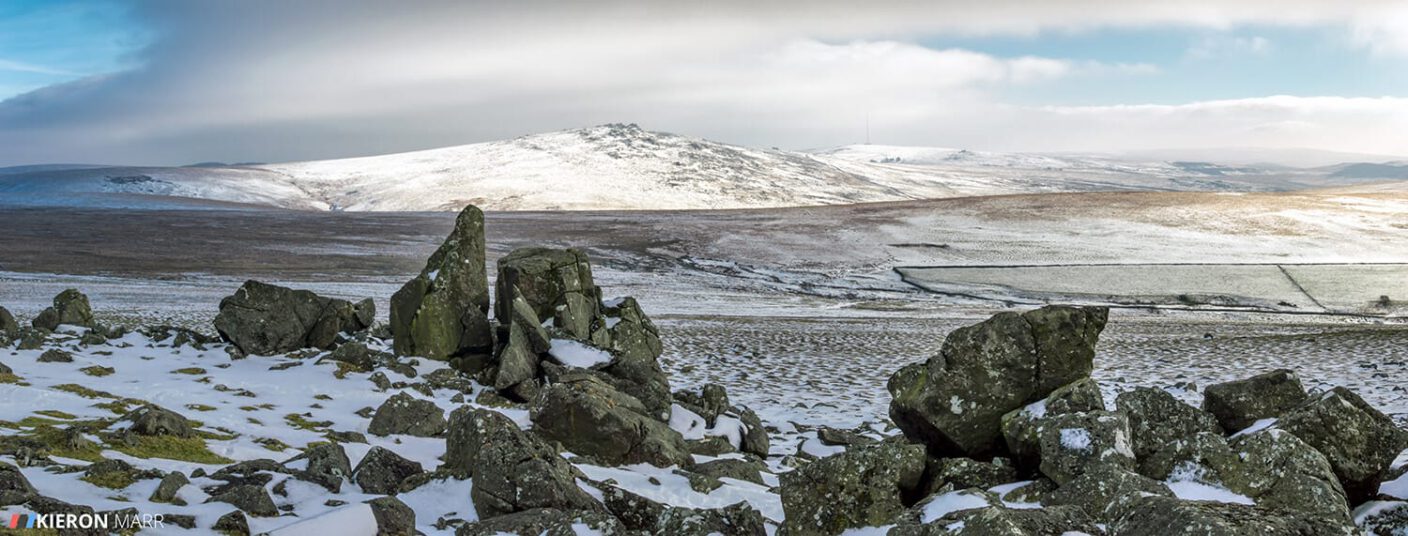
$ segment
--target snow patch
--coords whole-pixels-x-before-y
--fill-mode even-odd
[[[953,512],[989,507],[988,499],[980,495],[964,491],[957,491],[935,496],[923,507],[921,522],[926,524],[934,522]]]
[[[1059,430],[1061,447],[1071,450],[1075,450],[1089,452],[1091,449],[1092,439],[1088,430],[1078,428],[1067,428]]]
[[[555,359],[564,365],[581,368],[586,368],[611,362],[613,358],[608,352],[586,345],[578,341],[567,339],[552,339],[549,354]]]

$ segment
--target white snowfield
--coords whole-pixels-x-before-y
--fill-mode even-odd
[[[201,208],[217,202],[311,210],[386,211],[449,211],[473,204],[487,210],[652,210],[761,208],[826,205],[1027,193],[1139,190],[1148,191],[1275,191],[1364,183],[1366,179],[1334,179],[1330,168],[1237,167],[1198,162],[1139,162],[1104,156],[974,152],[956,149],[859,145],[808,152],[747,148],[678,135],[644,130],[634,125],[612,124],[439,149],[346,159],[223,167],[141,167],[33,166],[0,169],[0,205],[153,208]]]

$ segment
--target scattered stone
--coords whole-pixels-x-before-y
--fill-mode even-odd
[[[781,475],[780,495],[786,518],[782,529],[792,535],[837,534],[849,528],[886,525],[905,508],[904,497],[914,491],[919,484],[925,468],[925,454],[923,446],[894,443],[861,447],[822,459]]]
[[[1097,521],[1107,523],[1118,519],[1128,512],[1135,502],[1146,496],[1172,497],[1172,491],[1163,483],[1114,465],[1102,464],[1090,468],[1084,473],[1047,495],[1041,504],[1048,505],[1069,505],[1078,506]]]
[[[214,531],[230,535],[239,536],[248,536],[250,532],[247,519],[244,513],[237,510],[226,514],[219,518],[212,528]]]
[[[136,434],[146,436],[159,436],[163,435],[187,438],[195,436],[195,432],[188,420],[176,412],[152,404],[148,404],[131,411],[123,416],[122,420],[131,422],[130,431]]]
[[[1018,481],[1018,471],[1009,459],[995,458],[987,462],[978,461],[968,458],[947,458],[943,459],[929,458],[926,463],[925,484],[926,495],[934,493],[945,487],[952,489],[965,489],[969,488],[986,489],[1002,484]]]
[[[180,506],[184,506],[185,502],[178,495],[180,489],[190,483],[189,479],[182,473],[178,471],[172,471],[163,477],[161,481],[149,498],[151,502],[174,504]]]
[[[327,435],[327,439],[340,443],[350,443],[367,444],[368,442],[364,434],[354,431],[330,431]]]
[[[1290,370],[1281,369],[1244,379],[1208,386],[1204,391],[1203,409],[1213,415],[1227,432],[1232,433],[1245,429],[1259,420],[1274,418],[1306,401],[1308,396],[1296,374]]]
[[[367,329],[366,314],[370,301],[355,305],[345,300],[323,297],[306,290],[296,290],[251,280],[246,282],[232,295],[222,299],[214,324],[222,339],[231,343],[246,355],[272,355],[286,353],[305,348],[332,348],[340,333],[354,333]]]
[[[378,446],[372,448],[361,460],[352,473],[352,480],[368,494],[395,495],[402,481],[410,477],[425,472],[421,464],[404,458],[390,450]]]
[[[1277,536],[1316,535],[1355,535],[1354,529],[1335,520],[1306,517],[1293,518],[1281,515],[1271,510],[1257,506],[1206,501],[1187,501],[1161,496],[1147,496],[1135,501],[1124,515],[1108,526],[1108,533],[1123,536],[1195,536],[1218,535],[1234,536],[1248,534]]]
[[[377,363],[372,351],[361,341],[350,341],[340,345],[329,354],[326,359],[348,365],[361,372],[369,372],[375,367]]]
[[[0,307],[0,336],[17,337],[20,332],[20,326],[10,311],[3,307]]]
[[[1124,469],[1134,469],[1136,460],[1131,448],[1129,422],[1123,414],[1101,411],[1093,411],[1048,417],[1039,425],[1040,472],[1062,486],[1075,479],[1091,467],[1102,464],[1109,464]]]
[[[648,409],[637,399],[619,391],[593,376],[567,378],[547,387],[532,407],[530,414],[535,430],[549,440],[559,442],[570,451],[612,465],[647,463],[662,467],[689,464],[691,458],[682,436],[667,425],[651,417]]]
[[[368,427],[368,433],[378,436],[385,436],[395,434],[403,434],[421,437],[435,437],[444,433],[446,424],[443,410],[433,402],[415,398],[403,392],[391,397],[377,409]]]
[[[69,325],[85,327],[96,327],[88,297],[75,289],[66,289],[54,297],[51,307],[46,308],[31,321],[31,325],[35,328],[54,332],[60,325]]]
[[[872,444],[878,441],[877,440],[854,431],[834,428],[826,426],[822,426],[817,431],[817,437],[820,442],[825,445],[836,446],[855,446]]]
[[[416,516],[414,510],[398,499],[391,497],[381,497],[365,502],[371,507],[377,527],[376,536],[412,536],[416,534]]]
[[[444,242],[431,256],[418,275],[400,288],[391,298],[390,324],[395,352],[399,355],[413,355],[442,360],[468,355],[487,355],[493,352],[494,342],[488,315],[490,301],[485,263],[484,214],[475,206],[466,206],[457,217],[454,228]]]
[[[976,325],[959,328],[949,334],[939,354],[925,362],[906,366],[889,378],[888,388],[893,397],[889,414],[907,437],[925,444],[934,455],[982,456],[1002,451],[1002,416],[1048,395],[1057,388],[1088,376],[1093,367],[1094,347],[1108,316],[1106,308],[1050,306],[1021,314],[1004,312]]]
[[[258,517],[273,517],[279,515],[279,511],[271,498],[262,485],[254,485],[247,484],[226,487],[221,493],[212,496],[207,502],[219,502],[229,504],[250,515]]]
[[[68,351],[57,349],[51,349],[44,352],[37,360],[38,362],[45,363],[73,363],[73,355]]]
[[[1138,387],[1133,390],[1120,394],[1116,399],[1117,411],[1128,419],[1135,456],[1141,459],[1155,452],[1172,441],[1193,436],[1203,432],[1221,435],[1223,431],[1211,414],[1202,411],[1178,400],[1162,389]]]
[[[162,515],[163,523],[168,523],[189,530],[194,530],[196,527],[196,519],[193,515],[166,513]]]
[[[731,478],[760,484],[764,483],[761,473],[767,468],[759,462],[729,458],[722,458],[716,460],[695,464],[690,470],[695,473],[715,478]]]
[[[334,493],[339,493],[342,481],[352,475],[350,461],[343,447],[337,443],[320,443],[309,448],[302,453],[286,461],[282,465],[287,467],[301,461],[306,461],[306,468],[293,473],[297,478],[317,484]]]
[[[544,441],[519,429],[511,420],[499,413],[462,406],[451,414],[443,469],[450,474],[474,479],[471,498],[481,518],[485,519],[537,508],[558,508],[566,510],[598,510],[602,505],[577,486],[575,469]]]
[[[1337,387],[1283,414],[1276,423],[1276,427],[1291,433],[1324,455],[1332,467],[1352,504],[1358,504],[1373,497],[1381,478],[1397,455],[1408,447],[1408,432],[1397,427],[1393,420],[1368,404],[1356,394],[1342,387]]]

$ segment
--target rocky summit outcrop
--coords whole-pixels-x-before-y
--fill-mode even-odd
[[[979,324],[960,328],[949,334],[939,354],[922,363],[906,366],[891,377],[887,386],[893,398],[889,414],[905,435],[928,446],[933,454],[980,456],[1003,451],[1002,419],[1005,414],[1041,399],[1059,387],[1090,375],[1097,339],[1107,320],[1106,308],[1051,306],[1023,313],[1000,313]]]
[[[467,206],[456,218],[454,229],[438,249],[433,253],[417,276],[408,282],[391,297],[390,321],[395,353],[444,360],[477,356],[481,360],[493,351],[494,341],[488,315],[490,303],[485,261],[484,215],[477,207]]]
[[[370,298],[354,303],[346,300],[324,297],[307,290],[297,290],[251,280],[245,283],[232,295],[221,300],[214,325],[222,339],[232,344],[246,355],[272,355],[307,348],[329,349],[337,343],[341,334],[363,331],[371,326],[375,316],[375,306]]]
[[[35,328],[53,331],[60,325],[70,325],[84,327],[97,327],[88,297],[75,289],[66,289],[53,298],[52,305],[42,311],[32,319],[31,324]]]

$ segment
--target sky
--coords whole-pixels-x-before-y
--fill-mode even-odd
[[[1096,0],[868,2],[822,0],[625,2],[310,0],[8,0],[0,3],[0,165],[55,163],[178,165],[200,162],[274,162],[357,156],[455,145],[614,122],[745,145],[805,149],[866,142],[887,144],[956,147],[979,150],[1108,153],[1207,148],[1294,148],[1408,156],[1408,1],[1243,0],[1155,2]]]

